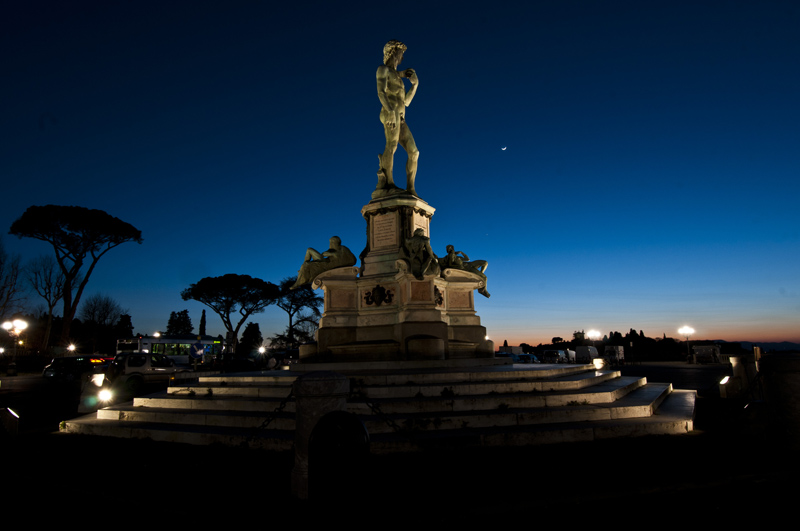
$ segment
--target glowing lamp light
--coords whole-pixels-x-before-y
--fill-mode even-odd
[[[17,335],[23,331],[28,327],[28,323],[25,321],[20,319],[16,319],[12,321],[7,321],[2,324],[2,328],[11,333]]]
[[[113,395],[111,391],[107,389],[102,389],[98,394],[98,399],[102,402],[109,402],[113,397]]]
[[[690,356],[691,354],[689,350],[689,340],[691,335],[695,333],[695,330],[687,325],[685,325],[677,331],[686,338],[687,342],[687,356]]]
[[[729,376],[725,376],[719,383],[721,384],[719,385],[723,385],[727,384],[730,378]]]

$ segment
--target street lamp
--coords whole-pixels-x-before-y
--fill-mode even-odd
[[[16,366],[17,344],[22,344],[22,341],[18,339],[21,333],[28,327],[28,323],[21,319],[16,319],[12,321],[7,321],[2,324],[2,328],[7,331],[10,336],[15,338],[14,345],[14,351],[12,361],[9,365],[8,370],[8,376],[16,375]]]
[[[687,356],[691,356],[689,342],[690,336],[694,334],[695,330],[687,325],[685,325],[678,330],[678,333],[685,337],[687,342]]]

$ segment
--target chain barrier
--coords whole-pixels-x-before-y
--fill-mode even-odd
[[[396,433],[407,436],[411,438],[409,431],[400,426],[392,419],[382,412],[380,405],[372,401],[370,401],[362,386],[363,386],[362,382],[351,378],[351,389],[349,397],[350,398],[363,401],[372,412],[376,416]]]
[[[253,428],[252,433],[247,440],[248,442],[254,439],[260,430],[266,430],[271,423],[285,408],[288,403],[293,397],[293,388],[286,397],[282,399],[278,406],[264,419],[260,426]]]

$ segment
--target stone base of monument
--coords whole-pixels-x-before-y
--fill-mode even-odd
[[[356,268],[341,268],[324,273],[315,279],[314,286],[323,290],[325,302],[324,313],[320,321],[316,345],[304,345],[300,354],[302,361],[440,360],[466,358],[491,358],[494,354],[494,344],[486,338],[486,329],[482,326],[474,308],[474,289],[483,285],[482,280],[472,273],[456,270],[446,270],[445,277],[429,275],[419,280],[406,271],[406,263],[399,260],[394,264],[398,272],[394,274],[358,278]]]
[[[422,241],[427,241],[434,209],[420,199],[404,192],[372,201],[361,210],[367,224],[367,245],[362,255],[362,266],[338,268],[322,273],[314,279],[311,286],[324,292],[324,313],[320,321],[316,345],[302,347],[300,355],[303,361],[338,361],[437,360],[494,357],[494,344],[486,338],[486,332],[475,309],[475,291],[486,288],[485,277],[470,271],[451,268],[440,271],[434,257],[434,272],[415,270],[415,254],[407,249],[407,243],[418,229],[425,235]]]

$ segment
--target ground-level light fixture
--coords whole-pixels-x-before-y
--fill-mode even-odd
[[[110,402],[113,397],[113,396],[112,392],[108,389],[103,389],[99,391],[98,396],[98,400],[102,402]]]

